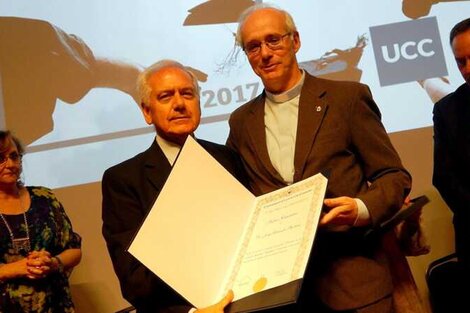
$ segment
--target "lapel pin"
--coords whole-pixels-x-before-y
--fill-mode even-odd
[[[321,106],[316,106],[316,111],[319,112],[321,111]]]

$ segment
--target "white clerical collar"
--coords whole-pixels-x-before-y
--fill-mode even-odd
[[[156,140],[166,157],[171,165],[173,165],[181,149],[181,146],[173,142],[167,140],[157,135]]]
[[[301,77],[299,80],[296,85],[295,85],[290,89],[282,93],[278,94],[274,94],[266,90],[265,89],[266,94],[266,97],[273,102],[278,103],[282,103],[290,100],[296,97],[300,94],[304,81],[305,76],[305,72],[301,69],[302,73]]]

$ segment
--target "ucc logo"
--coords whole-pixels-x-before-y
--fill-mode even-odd
[[[407,82],[420,80],[433,77],[438,77],[447,75],[447,70],[436,18],[434,17],[427,18],[371,27],[370,34],[379,77],[380,85],[384,86]]]
[[[381,46],[382,55],[384,60],[388,63],[395,63],[400,60],[400,56],[407,60],[413,60],[419,57],[417,56],[429,57],[434,56],[435,52],[432,48],[433,39],[426,38],[418,42],[413,41],[409,41],[405,42],[401,45],[397,43],[393,44],[392,53],[387,46]]]

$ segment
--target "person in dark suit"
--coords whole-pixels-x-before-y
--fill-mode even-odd
[[[233,112],[229,118],[230,132],[226,144],[241,155],[249,178],[250,188],[257,196],[301,180],[320,172],[329,171],[329,179],[323,213],[297,305],[280,308],[278,312],[392,312],[392,283],[387,260],[381,253],[380,236],[367,238],[364,234],[390,217],[399,210],[411,187],[411,177],[404,168],[381,122],[381,114],[367,86],[353,82],[337,82],[314,77],[299,68],[296,56],[301,44],[293,19],[286,11],[261,4],[249,8],[240,18],[236,40],[244,51],[254,72],[261,78],[265,89],[260,95]]]
[[[159,194],[171,170],[174,160],[187,137],[193,134],[200,122],[199,88],[196,77],[182,65],[173,61],[165,60],[156,63],[143,71],[138,80],[138,84],[144,117],[147,123],[155,126],[156,138],[148,149],[132,158],[112,167],[105,171],[102,182],[102,213],[103,225],[102,230],[116,274],[120,282],[123,297],[136,307],[138,313],[155,312],[179,312],[222,313],[224,308],[232,299],[233,293],[229,292],[225,298],[213,306],[196,310],[191,308],[190,304],[167,285],[130,254],[127,249],[146,216]],[[197,141],[230,172],[243,182],[244,172],[238,156],[225,146],[202,140]],[[185,189],[191,186],[182,186],[182,194]]]
[[[464,271],[466,279],[470,278],[470,156],[470,17],[455,25],[450,34],[450,42],[457,65],[465,81],[456,91],[448,95],[435,104],[433,112],[434,132],[434,160],[433,183],[453,213],[453,219],[455,235],[455,246],[459,263]],[[469,280],[464,280],[466,285]]]

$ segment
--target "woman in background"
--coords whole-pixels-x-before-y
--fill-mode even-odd
[[[74,312],[74,306],[72,301],[68,279],[72,268],[80,262],[81,256],[81,237],[73,231],[71,223],[62,206],[50,189],[43,187],[24,186],[20,179],[22,168],[22,156],[24,151],[20,141],[8,131],[0,131],[0,292],[0,313],[32,312],[63,313]]]

